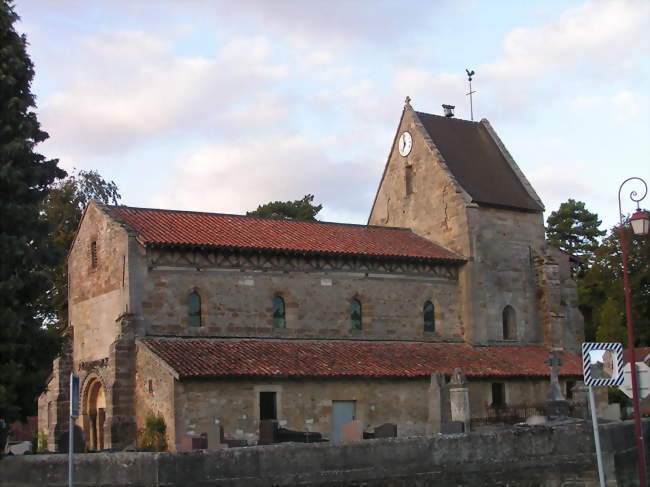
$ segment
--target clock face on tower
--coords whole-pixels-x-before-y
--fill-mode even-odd
[[[408,131],[404,131],[401,135],[398,142],[400,155],[405,157],[410,153],[412,146],[412,139],[411,135]]]

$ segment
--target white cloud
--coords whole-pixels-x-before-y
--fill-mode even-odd
[[[642,95],[628,90],[622,90],[614,95],[611,99],[611,109],[613,118],[620,122],[625,122],[637,119],[641,116],[643,110],[648,108],[648,99],[646,95]]]
[[[335,212],[353,208],[359,219],[366,216],[368,204],[366,172],[358,163],[334,162],[328,154],[326,143],[301,136],[286,135],[239,141],[235,144],[215,143],[203,146],[178,162],[176,170],[172,174],[166,188],[152,199],[151,204],[161,207],[212,211],[241,214],[269,201],[298,199],[308,193],[315,194],[318,202],[328,202],[329,210]]]
[[[503,42],[503,56],[495,62],[483,65],[480,70],[485,76],[498,80],[511,82],[515,80],[531,80],[562,69],[584,69],[591,73],[600,75],[604,72],[613,75],[619,70],[631,67],[623,62],[631,53],[643,51],[649,22],[649,3],[643,0],[604,0],[589,2],[562,14],[558,19],[536,28],[518,28],[512,31]]]
[[[221,121],[228,122],[239,116],[233,106],[241,100],[254,98],[250,95],[268,87],[286,75],[286,68],[268,61],[269,43],[263,38],[234,39],[221,50],[215,58],[180,56],[173,55],[170,44],[156,37],[139,32],[120,32],[88,39],[82,62],[83,68],[73,81],[41,102],[40,118],[52,137],[51,145],[66,149],[73,145],[79,153],[108,152],[122,152],[153,137],[162,137],[174,130],[189,130]],[[277,103],[272,99],[252,104],[259,122],[275,123],[283,117]],[[230,111],[230,117],[222,115]]]

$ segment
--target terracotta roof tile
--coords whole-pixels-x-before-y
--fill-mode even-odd
[[[635,355],[635,362],[641,362],[645,361],[645,358],[650,356],[650,347],[638,347],[634,349]],[[629,363],[631,354],[629,348],[624,350],[624,363]]]
[[[450,344],[344,341],[296,341],[241,339],[181,338],[145,338],[140,340],[177,372],[180,378],[256,376],[273,377],[424,377],[434,372],[453,373],[454,368],[460,367],[465,375],[472,377],[494,377],[549,376],[549,367],[543,364],[548,355],[548,349],[540,346],[486,347],[476,347],[466,344]],[[559,374],[574,376],[582,375],[581,357],[567,352],[560,352],[563,363]]]
[[[463,257],[414,233],[410,229],[371,226],[261,218],[244,216],[171,210],[147,209],[119,206],[103,206],[105,210],[114,218],[132,229],[142,244],[207,246],[267,250],[280,250],[307,253],[347,254],[363,256],[415,258],[463,262]]]

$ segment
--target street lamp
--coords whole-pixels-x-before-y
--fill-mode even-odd
[[[650,227],[650,218],[647,212],[641,210],[638,203],[647,196],[647,185],[643,179],[636,177],[632,177],[625,180],[619,188],[618,196],[620,227],[620,236],[623,268],[625,303],[630,368],[632,388],[632,399],[634,411],[635,433],[637,446],[638,474],[641,487],[646,487],[646,472],[645,453],[641,423],[637,380],[634,333],[631,316],[630,293],[627,264],[627,252],[625,242],[625,217],[621,210],[621,189],[629,181],[633,180],[640,181],[644,187],[644,192],[642,196],[637,198],[637,191],[632,191],[629,198],[637,204],[637,210],[629,219],[634,235],[647,235]]]

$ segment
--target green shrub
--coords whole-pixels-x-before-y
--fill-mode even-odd
[[[34,443],[35,451],[40,452],[46,451],[47,449],[48,435],[46,432],[40,431],[35,434],[35,439]]]
[[[138,430],[138,448],[147,451],[167,451],[166,424],[162,415],[150,413],[145,417],[145,428]]]

